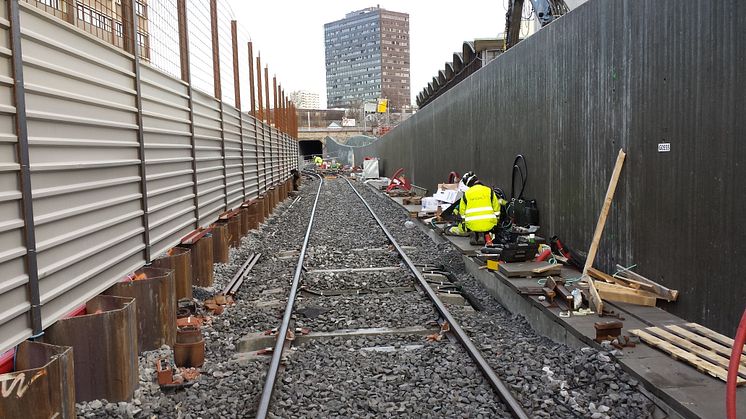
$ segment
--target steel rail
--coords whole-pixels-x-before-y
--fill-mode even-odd
[[[232,279],[228,283],[221,294],[226,295],[231,295],[236,293],[238,289],[242,284],[244,280],[248,275],[255,264],[257,263],[261,256],[261,253],[253,253],[245,262],[234,275]]]
[[[428,284],[424,276],[411,260],[368,203],[346,177],[345,180],[369,211],[386,235],[410,270],[418,280],[420,285],[445,321],[449,324],[451,330],[459,341],[464,347],[471,358],[475,361],[485,377],[501,399],[509,408],[514,418],[525,419],[529,418],[518,401],[514,397],[506,386],[499,378],[484,358],[468,336]]]
[[[256,418],[263,419],[267,417],[274,386],[279,368],[282,355],[295,300],[298,292],[299,284],[303,268],[303,264],[314,220],[321,189],[323,185],[324,181],[322,176],[315,174],[320,181],[312,208],[308,225],[294,274],[290,292],[281,325],[278,331],[275,345],[266,379],[257,411]]]

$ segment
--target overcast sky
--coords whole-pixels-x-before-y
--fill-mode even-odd
[[[505,5],[499,0],[448,1],[436,0],[391,0],[376,2],[379,0],[313,1],[268,0],[259,2],[252,0],[229,0],[238,20],[247,30],[254,44],[255,51],[260,49],[263,63],[269,63],[270,71],[276,73],[287,93],[296,90],[308,90],[320,94],[322,108],[326,103],[323,24],[343,18],[346,13],[379,4],[389,10],[408,13],[410,17],[411,91],[413,99],[451,58],[454,51],[460,50],[463,41],[478,38],[496,37],[504,31],[505,21]]]

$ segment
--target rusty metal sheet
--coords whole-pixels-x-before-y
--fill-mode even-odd
[[[240,211],[228,219],[229,239],[229,243],[231,247],[239,247],[240,245],[242,235],[241,234],[241,215]]]
[[[163,345],[172,346],[175,341],[177,300],[175,287],[174,270],[146,267],[134,272],[135,279],[116,283],[107,290],[104,294],[125,297],[131,297],[136,299],[138,340],[138,351],[140,352],[158,349]]]
[[[229,259],[229,252],[230,234],[228,224],[225,220],[219,220],[214,224],[212,226],[213,259],[213,263],[227,263]]]
[[[134,298],[100,295],[86,302],[86,314],[59,320],[45,331],[44,342],[56,345],[73,347],[76,402],[103,399],[113,402],[123,401],[131,399],[139,383],[137,323],[136,303]]]
[[[207,234],[190,244],[182,244],[191,251],[192,269],[192,284],[203,287],[208,287],[212,285],[213,281],[213,240],[211,234]]]
[[[242,237],[246,235],[249,231],[251,227],[250,218],[249,204],[245,203],[240,210],[241,222],[240,229],[240,233]]]
[[[256,224],[254,228],[256,228],[264,221],[265,217],[265,205],[264,201],[260,196],[255,202],[253,206],[255,206],[256,216]]]
[[[15,371],[0,375],[0,385],[2,389],[0,396],[0,418],[76,418],[73,348],[66,346],[60,346],[28,341],[24,341],[18,347],[15,360]]]
[[[185,298],[192,300],[192,273],[191,252],[188,248],[182,247],[176,247],[169,250],[166,255],[160,257],[152,262],[151,266],[155,268],[170,269],[174,271],[174,277],[177,300]]]
[[[268,218],[271,211],[271,204],[269,196],[266,192],[264,195],[260,197],[262,210],[263,210],[263,214],[262,221],[266,220]]]

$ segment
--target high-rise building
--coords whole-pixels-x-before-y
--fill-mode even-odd
[[[307,91],[300,91],[294,91],[289,94],[289,98],[294,104],[297,109],[320,109],[320,101],[319,94]]]
[[[342,19],[324,25],[325,33],[325,42],[327,103],[329,108],[360,106],[365,101],[381,98],[389,99],[389,107],[395,111],[410,105],[410,65],[409,42],[409,14],[386,10],[379,7],[371,7],[365,9],[349,13]]]

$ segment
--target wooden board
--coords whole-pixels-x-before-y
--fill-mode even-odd
[[[617,264],[616,266],[620,273],[623,279],[636,281],[640,283],[643,283],[653,288],[653,292],[654,292],[660,295],[662,299],[669,301],[676,301],[678,296],[678,291],[670,289],[651,280],[624,267]]]
[[[656,304],[656,295],[648,292],[625,287],[620,285],[594,281],[598,293],[602,300],[620,302],[644,306],[654,307]]]
[[[732,347],[734,343],[734,340],[696,323],[686,323],[685,325],[686,327],[695,331],[715,341],[719,342],[728,347]],[[743,350],[741,354],[746,355],[746,350]]]
[[[561,265],[557,264],[552,264],[548,262],[520,262],[506,263],[504,262],[499,264],[499,272],[508,277],[542,277],[552,275],[559,275],[561,271]]]
[[[608,283],[618,283],[618,281],[613,277],[595,268],[589,266],[588,273],[593,278],[604,281]]]
[[[593,279],[586,275],[585,274],[585,278],[589,286],[590,299],[589,304],[595,311],[599,315],[603,315],[603,299],[600,294]]]
[[[726,357],[709,350],[676,335],[663,328],[657,327],[651,327],[644,329],[648,332],[677,346],[710,362],[720,366],[728,370],[730,357]],[[746,367],[741,366],[739,365],[738,371],[741,378],[746,378]]]
[[[598,248],[599,243],[605,226],[606,221],[621,172],[626,154],[622,149],[620,149],[617,158],[608,187],[602,207],[587,256],[583,271],[582,270],[583,275],[588,275],[588,270],[593,264]]]
[[[701,372],[702,372],[727,382],[728,376],[727,370],[713,363],[703,359],[698,356],[678,347],[643,330],[639,329],[629,330],[629,333],[638,336],[641,340],[649,345],[658,349],[668,354],[675,359],[685,362],[691,365]],[[738,376],[736,380],[737,385],[743,385],[746,381]]]
[[[696,343],[725,357],[730,358],[732,349],[710,339],[697,334],[676,325],[669,325],[664,327],[668,331],[687,339],[692,342]],[[741,356],[740,363],[746,367],[746,356]]]

